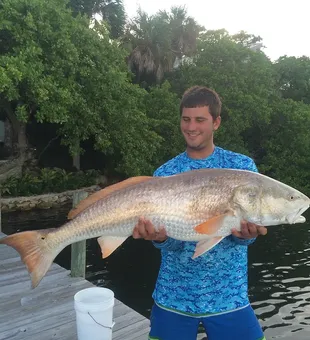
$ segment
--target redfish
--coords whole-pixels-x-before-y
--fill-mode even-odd
[[[132,233],[139,217],[143,216],[151,221],[157,229],[161,226],[165,227],[168,236],[175,239],[186,241],[197,241],[196,249],[193,255],[193,261],[215,246],[225,237],[231,234],[232,227],[240,231],[240,222],[244,220],[264,226],[301,223],[306,221],[302,213],[309,208],[310,200],[306,195],[287,185],[264,175],[244,170],[222,169],[200,169],[165,177],[152,177],[148,176],[134,177],[108,187],[97,192],[84,200],[74,209],[69,212],[69,221],[59,228],[22,232],[13,234],[0,240],[0,244],[5,244],[14,248],[18,251],[30,274],[33,288],[37,286],[48,270],[56,256],[68,245],[86,239],[97,238],[102,251],[102,257],[105,258],[115,251]]]

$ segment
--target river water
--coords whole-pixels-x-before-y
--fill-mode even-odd
[[[310,340],[310,222],[303,224],[288,226],[269,227],[267,236],[258,238],[254,244],[249,247],[249,293],[252,304],[263,328],[267,339]],[[119,249],[106,260],[101,259],[101,254],[97,241],[93,239],[87,241],[87,263],[86,278],[97,285],[107,287],[113,290],[117,298],[147,317],[149,317],[152,304],[151,296],[155,283],[160,262],[160,253],[147,241],[129,238]],[[23,212],[6,213],[2,214],[2,228],[4,233],[9,234],[18,231],[55,227],[60,226],[66,219],[66,215],[71,206],[67,205],[60,209],[38,210]],[[70,265],[70,247],[66,247],[56,259],[57,264],[69,269]],[[310,212],[305,217],[310,221]]]

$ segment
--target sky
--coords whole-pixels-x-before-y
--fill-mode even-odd
[[[134,17],[139,6],[149,14],[154,14],[159,10],[168,10],[173,6],[185,6],[189,15],[193,17],[198,23],[208,29],[220,29],[225,28],[231,35],[243,30],[248,33],[258,35],[262,37],[264,46],[267,46],[263,50],[271,60],[275,60],[284,55],[299,57],[303,55],[310,57],[310,39],[309,35],[310,29],[310,0],[304,0],[216,0],[212,1],[204,0],[136,0],[123,0],[126,12],[129,17]]]

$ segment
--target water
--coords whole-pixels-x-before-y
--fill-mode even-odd
[[[305,340],[310,338],[310,222],[296,226],[269,227],[267,236],[258,238],[254,244],[249,247],[249,293],[252,304],[263,328],[267,339]],[[86,278],[94,284],[112,289],[116,297],[148,318],[153,301],[151,296],[157,276],[160,260],[160,252],[149,242],[130,238],[115,253],[105,260],[101,260],[101,252],[96,240],[87,240],[87,263]],[[40,229],[59,226],[65,221],[70,204],[60,209],[56,209],[15,213],[6,213],[2,215],[2,231],[8,234],[18,231],[34,229]],[[67,247],[56,259],[57,263],[69,270],[70,264],[70,247]],[[310,221],[310,212],[305,217]]]
[[[253,307],[263,327],[267,339],[295,339],[302,340],[310,338],[310,265],[310,222],[296,226],[285,226],[270,228],[267,237],[258,238],[254,245],[249,248],[249,292]],[[305,217],[309,220],[310,214],[308,213]]]

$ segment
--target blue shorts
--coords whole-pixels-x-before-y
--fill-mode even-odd
[[[256,316],[251,306],[250,305],[244,308],[232,312],[202,317],[193,317],[168,311],[154,304],[151,316],[151,328],[149,336],[149,339],[164,340],[197,340],[197,333],[199,324],[202,323],[206,331],[208,340],[264,340],[265,338]]]

